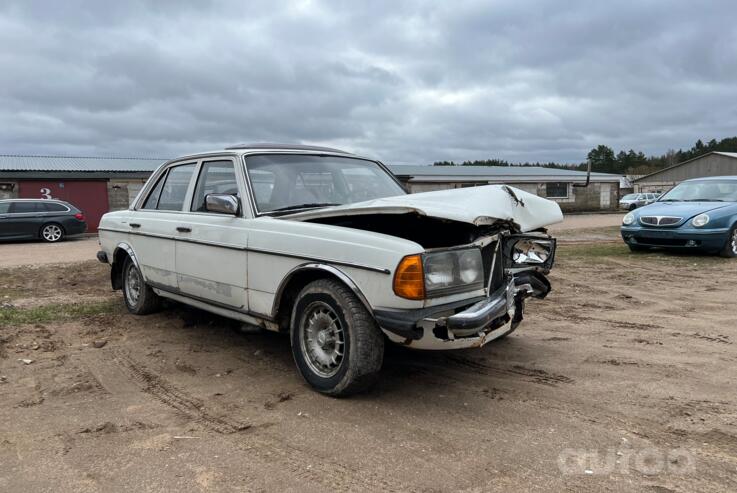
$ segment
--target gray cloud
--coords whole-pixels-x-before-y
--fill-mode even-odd
[[[517,161],[582,161],[589,149],[600,143],[654,153],[690,145],[695,139],[737,135],[737,33],[729,0],[697,4],[688,1],[578,2],[461,1],[453,2],[269,2],[207,1],[109,2],[74,0],[55,2],[25,0],[2,2],[0,15],[0,152],[171,156],[246,141],[298,141],[339,146],[396,163],[428,163],[435,160],[497,157]]]

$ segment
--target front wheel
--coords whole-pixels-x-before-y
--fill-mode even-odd
[[[128,310],[132,313],[138,315],[144,315],[152,313],[158,309],[160,305],[160,298],[145,282],[139,269],[129,256],[127,257],[124,264],[122,273],[123,277],[122,287],[125,303]]]
[[[384,338],[375,321],[353,292],[344,285],[334,280],[322,279],[308,284],[298,295],[292,315],[291,334],[292,351],[299,372],[308,383],[319,392],[334,396],[345,396],[366,390],[376,382],[383,362]]]
[[[737,225],[734,225],[731,229],[728,236],[726,243],[724,247],[720,253],[720,255],[724,257],[731,258],[737,257]]]
[[[64,237],[64,230],[60,225],[53,223],[43,225],[40,231],[40,236],[42,240],[46,242],[53,243],[61,241]]]

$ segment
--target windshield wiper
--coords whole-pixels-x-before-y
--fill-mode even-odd
[[[681,199],[659,199],[658,202],[673,202],[682,201]]]
[[[266,212],[272,213],[275,212],[279,212],[295,210],[312,208],[325,207],[341,205],[337,203],[306,203],[300,204],[287,206],[271,210]]]
[[[712,199],[704,198],[701,198],[697,199],[689,199],[686,201],[699,202],[703,202],[701,201],[708,202],[724,202],[724,200],[720,199]]]

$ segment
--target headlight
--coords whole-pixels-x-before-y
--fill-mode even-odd
[[[631,212],[630,212],[623,217],[622,223],[625,225],[631,225],[635,220],[635,215]]]
[[[699,214],[693,218],[691,222],[694,227],[702,227],[706,225],[710,220],[710,218],[708,214]]]
[[[542,241],[530,239],[523,239],[514,244],[512,251],[512,259],[515,264],[544,264],[550,257],[553,249],[551,241],[542,240]]]
[[[469,249],[425,254],[423,261],[425,280],[425,289],[428,296],[449,294],[483,288],[483,263],[480,250],[476,248]]]

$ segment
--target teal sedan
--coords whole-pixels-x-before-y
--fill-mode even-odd
[[[621,228],[621,236],[632,251],[646,250],[654,247],[684,250],[692,249],[719,254],[726,257],[737,257],[737,176],[724,176],[693,179],[684,181],[659,198],[656,202],[630,212],[624,216]]]

